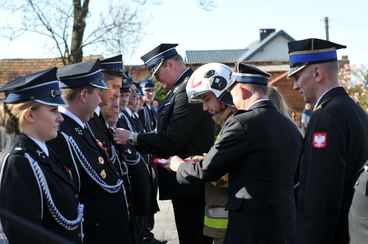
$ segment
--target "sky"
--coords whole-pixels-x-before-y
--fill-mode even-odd
[[[337,56],[348,55],[352,64],[368,64],[368,21],[367,14],[368,0],[352,0],[348,1],[336,0],[256,0],[214,0],[215,8],[210,11],[205,11],[199,8],[196,0],[160,0],[160,4],[150,6],[145,13],[150,18],[144,28],[145,37],[131,55],[124,55],[124,63],[129,65],[136,64],[143,64],[140,57],[161,43],[178,43],[177,51],[184,57],[187,50],[238,49],[245,48],[254,41],[259,39],[259,28],[274,28],[278,31],[282,29],[296,40],[314,37],[325,39],[325,27],[324,18],[329,17],[329,32],[330,40],[337,43],[347,45],[347,49],[339,50]],[[25,35],[12,42],[0,37],[0,59],[9,58],[38,58],[55,57],[57,54],[45,49],[45,41],[38,36],[32,35]],[[104,0],[91,0],[92,10],[105,2]],[[84,54],[103,54],[96,50],[85,49]]]

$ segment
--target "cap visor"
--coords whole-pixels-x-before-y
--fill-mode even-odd
[[[52,97],[39,99],[35,100],[35,101],[45,105],[52,106],[66,106],[68,105],[65,101],[61,96],[56,96],[58,97]]]
[[[293,75],[294,75],[299,72],[307,66],[307,64],[303,64],[305,65],[295,67],[289,68],[288,73],[287,79],[291,79]]]
[[[130,93],[133,91],[129,88],[123,88],[125,89],[120,89],[120,93]]]
[[[150,70],[151,72],[151,76],[154,76],[158,70],[161,66],[164,61],[163,59],[159,64],[154,66],[154,68]]]
[[[91,83],[91,85],[97,88],[105,89],[109,89],[108,88],[105,82],[103,81],[105,80],[101,80],[99,81],[98,81]]]

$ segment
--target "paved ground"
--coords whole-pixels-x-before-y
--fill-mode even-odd
[[[160,213],[159,211],[155,216],[155,226],[153,232],[155,234],[155,238],[159,240],[168,240],[168,244],[179,244],[176,227],[175,224],[173,210],[171,201],[167,200],[168,201],[158,201],[160,209]]]

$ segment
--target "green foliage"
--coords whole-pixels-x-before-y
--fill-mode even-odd
[[[340,67],[339,78],[340,84],[344,87],[349,95],[353,99],[368,113],[368,94],[367,90],[368,76],[368,67],[364,65],[353,65],[345,64],[341,69]]]
[[[161,82],[157,81],[155,81],[156,87],[155,89],[156,93],[155,99],[160,103],[158,104],[161,104],[165,98],[167,93],[167,91],[163,88],[163,84]]]

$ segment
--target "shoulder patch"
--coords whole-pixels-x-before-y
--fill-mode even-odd
[[[312,147],[318,149],[326,148],[327,144],[327,132],[314,132],[312,136]]]

